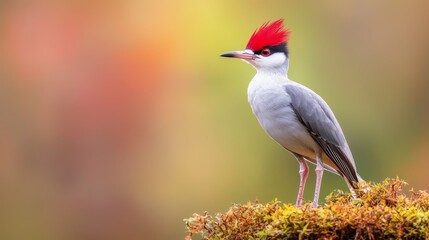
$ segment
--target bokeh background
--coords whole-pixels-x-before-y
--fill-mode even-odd
[[[263,202],[277,198],[284,202],[294,203],[299,182],[298,165],[294,158],[265,134],[252,114],[246,96],[247,84],[255,73],[254,69],[238,60],[220,58],[219,54],[226,51],[243,49],[251,33],[265,21],[284,18],[292,33],[289,45],[291,61],[289,77],[315,90],[329,103],[341,123],[355,157],[360,174],[367,180],[380,181],[387,177],[401,177],[416,189],[429,189],[429,26],[429,1],[423,1],[252,1],[131,1],[0,1],[0,239],[183,239],[185,232],[183,220],[194,213],[226,211],[231,204],[257,199]],[[331,174],[324,174],[321,197],[336,189],[347,189],[343,179]],[[312,168],[304,198],[311,201],[314,187],[314,175]]]

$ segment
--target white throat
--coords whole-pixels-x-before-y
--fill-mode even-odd
[[[289,60],[284,53],[275,53],[267,57],[262,57],[262,56],[254,60],[249,61],[248,63],[250,63],[256,69],[258,73],[261,73],[269,75],[287,75],[289,64]]]

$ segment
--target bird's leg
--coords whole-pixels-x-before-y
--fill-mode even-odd
[[[303,201],[303,197],[305,185],[308,175],[308,167],[306,162],[303,156],[299,155],[295,155],[299,163],[299,169],[300,179],[299,190],[296,203],[296,206],[299,207],[301,206]]]
[[[321,184],[323,173],[323,164],[322,157],[321,153],[316,153],[316,170],[315,168],[316,176],[316,184],[315,188],[314,199],[312,205],[312,207],[318,207],[318,202]]]

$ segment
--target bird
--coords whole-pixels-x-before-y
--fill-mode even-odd
[[[309,171],[307,162],[315,164],[316,180],[312,207],[318,207],[319,197],[323,173],[326,170],[342,177],[355,198],[355,190],[363,180],[358,173],[352,153],[341,128],[333,112],[326,102],[311,89],[288,78],[289,58],[288,42],[290,35],[290,31],[284,27],[284,19],[279,19],[275,21],[268,21],[254,31],[247,44],[245,50],[226,52],[220,55],[221,57],[238,58],[251,65],[256,69],[256,74],[249,83],[247,91],[248,98],[252,111],[267,134],[284,148],[294,155],[299,164],[299,170],[300,180],[296,206],[299,207],[303,205],[303,198],[304,190]]]

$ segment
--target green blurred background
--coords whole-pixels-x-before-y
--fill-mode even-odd
[[[291,32],[289,77],[315,90],[330,104],[343,128],[355,157],[360,175],[366,180],[379,181],[387,177],[400,176],[416,189],[429,189],[429,106],[429,1],[423,1],[230,1],[89,1],[1,1],[0,9],[0,239],[183,239],[185,232],[183,220],[193,213],[226,211],[231,204],[257,199],[263,202],[277,198],[284,202],[295,203],[299,183],[298,165],[294,158],[266,135],[251,112],[246,96],[247,84],[255,73],[254,69],[240,61],[220,58],[220,52],[244,49],[252,32],[265,21],[283,18]],[[347,190],[344,180],[332,174],[324,174],[321,197],[338,188]],[[304,198],[311,201],[314,187],[314,174],[312,168]]]

